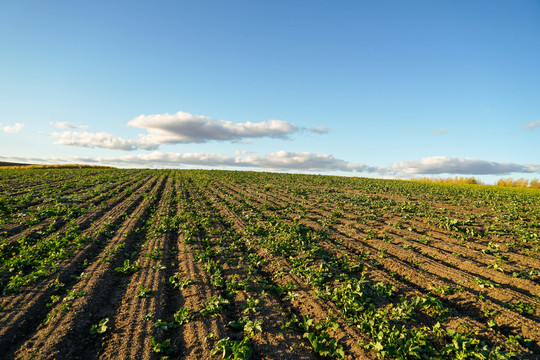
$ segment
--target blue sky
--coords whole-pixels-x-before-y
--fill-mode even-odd
[[[472,176],[489,181],[502,177],[540,177],[540,1],[193,1],[91,1],[17,1],[0,2],[0,160],[39,163],[83,163],[133,167],[211,168],[303,172],[375,177]]]

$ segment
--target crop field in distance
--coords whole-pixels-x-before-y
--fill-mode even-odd
[[[509,359],[540,359],[540,190],[312,175],[206,170],[56,169],[0,169],[0,359]]]

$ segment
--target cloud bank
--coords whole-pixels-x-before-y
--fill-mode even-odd
[[[234,156],[214,153],[166,153],[155,151],[150,153],[126,155],[117,157],[100,157],[96,158],[78,157],[56,157],[42,158],[0,157],[6,161],[21,162],[44,163],[65,162],[69,163],[78,162],[87,162],[130,167],[177,167],[188,166],[223,167],[256,168],[273,171],[313,171],[324,172],[333,171],[356,172],[366,172],[371,173],[384,171],[383,169],[360,164],[351,163],[328,154],[319,154],[307,152],[295,152],[279,151],[261,156],[257,155],[247,155],[243,151],[237,152]]]
[[[247,165],[260,167],[269,170],[293,170],[318,171],[375,172],[381,169],[374,167],[370,167],[366,165],[351,163],[344,160],[338,159],[331,155],[327,154],[316,154],[308,152],[297,152],[279,151],[262,156],[250,156],[243,158],[241,162]]]
[[[88,132],[64,131],[66,132],[56,132],[51,134],[51,136],[58,139],[53,144],[93,148],[100,148],[120,150],[131,151],[141,148],[146,149],[152,149],[152,147],[148,147],[136,140],[130,140],[117,137],[105,132],[92,133]]]
[[[331,155],[327,154],[318,154],[307,152],[295,152],[279,151],[261,156],[257,155],[250,155],[246,156],[242,152],[238,152],[233,156],[214,153],[165,153],[156,151],[148,154],[140,154],[98,159],[101,162],[117,165],[128,165],[147,166],[151,164],[165,167],[189,165],[192,166],[228,167],[257,168],[273,171],[317,171],[376,172],[378,168],[366,166],[367,165],[350,163],[344,160],[338,159]]]
[[[514,163],[502,162],[493,162],[485,160],[439,156],[395,163],[388,167],[378,167],[345,161],[328,154],[280,151],[262,155],[253,155],[245,151],[238,151],[231,155],[212,153],[167,153],[155,151],[149,153],[135,154],[113,157],[76,157],[72,156],[60,157],[29,158],[21,157],[4,157],[0,156],[0,160],[6,161],[38,164],[43,163],[88,163],[126,167],[146,167],[179,168],[187,166],[219,168],[249,168],[276,171],[335,172],[364,173],[377,174],[381,176],[390,176],[394,178],[407,178],[413,176],[446,174],[457,175],[506,175],[514,173],[540,173],[540,165],[534,164],[523,165]]]
[[[483,160],[466,158],[458,158],[443,156],[437,156],[424,158],[417,160],[394,163],[391,167],[395,172],[407,175],[428,175],[445,174],[468,175],[507,175],[513,173],[534,173],[540,171],[540,165],[530,164],[524,165],[506,162],[495,162]]]
[[[259,122],[234,123],[230,121],[218,120],[200,115],[195,115],[180,111],[174,114],[167,114],[141,115],[129,121],[126,125],[145,130],[147,134],[140,134],[137,139],[126,139],[104,132],[94,133],[73,131],[55,132],[50,135],[58,139],[54,144],[72,146],[102,148],[129,151],[141,149],[148,150],[155,150],[164,144],[182,144],[205,143],[211,141],[227,141],[241,143],[246,143],[252,139],[265,137],[283,139],[289,139],[292,134],[299,132],[305,132],[317,134],[326,134],[330,130],[323,126],[318,126],[310,128],[299,128],[288,122],[280,120],[270,120]],[[81,130],[88,128],[58,121],[55,125],[58,129]]]

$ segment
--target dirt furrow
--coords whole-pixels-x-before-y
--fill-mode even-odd
[[[442,284],[436,279],[445,279],[455,286],[461,286],[468,295],[463,294],[464,298],[475,299],[477,291],[461,284],[465,281],[472,282],[476,277],[459,269],[421,255],[404,250],[396,245],[386,243],[380,240],[370,240],[367,249],[377,252],[383,249],[389,253],[380,262],[385,270],[394,272],[404,277],[419,272],[410,263],[421,264],[423,271],[420,275],[409,278],[408,282],[412,281],[415,288],[427,290],[426,284],[436,286]],[[497,320],[505,329],[505,333],[524,334],[538,342],[535,328],[537,321],[519,316],[507,309],[503,298],[528,301],[531,299],[509,289],[489,291],[485,296],[494,303],[492,307],[499,313]],[[463,300],[453,304],[454,312],[458,321],[469,323],[470,328],[482,328],[486,329],[485,324],[468,317],[471,300]],[[348,249],[358,249],[357,235],[355,233],[352,238],[345,244]],[[491,333],[490,337],[497,336],[500,343],[504,343],[504,338]],[[477,309],[476,319],[480,318],[480,309]],[[309,226],[319,227],[318,223],[313,223]],[[479,271],[475,274],[486,274]],[[334,238],[343,234],[331,236]],[[365,247],[360,251],[366,251]],[[246,196],[251,199],[250,195]]]
[[[522,286],[513,286],[514,283],[522,281],[488,268],[486,263],[484,268],[475,263],[476,259],[470,259],[467,261],[459,261],[459,269],[455,266],[449,266],[460,273],[457,279],[463,279],[464,274],[470,275],[468,280],[472,280],[477,277],[485,277],[505,286],[504,295],[501,295],[500,301],[507,301],[511,299],[515,300],[534,301],[530,295],[540,295],[540,287],[535,284],[530,287],[529,294],[523,294],[521,290]],[[386,234],[392,234],[397,236],[400,241],[420,249],[422,253],[428,251],[436,256],[448,264],[449,260],[448,257],[440,258],[444,253],[442,250],[452,254],[463,249],[461,246],[451,247],[447,238],[436,242],[440,247],[433,248],[432,244],[426,246],[419,243],[406,242],[407,236],[400,234],[395,230],[387,226],[383,228]],[[393,255],[399,260],[411,258],[409,262],[413,261],[420,262],[428,261],[431,265],[439,265],[440,271],[431,272],[435,275],[445,274],[447,266],[439,264],[426,257],[421,255],[404,252],[397,246],[379,241],[374,241],[380,246],[375,246],[376,249],[383,249],[387,247],[393,250]],[[341,220],[344,224],[343,229],[349,229],[346,225],[358,225],[343,218]],[[310,214],[321,212],[321,208],[311,208]],[[245,193],[247,197],[251,199],[254,195],[251,193]],[[321,217],[327,216],[329,212],[321,213]],[[359,238],[356,234],[352,234],[353,238]],[[478,251],[473,253],[478,256]],[[283,198],[282,201],[287,201]]]
[[[45,315],[51,310],[45,304],[51,301],[51,296],[59,296],[65,291],[70,289],[76,282],[76,275],[85,270],[84,264],[98,255],[97,251],[103,242],[108,241],[103,235],[99,235],[82,250],[77,250],[72,256],[61,262],[59,266],[60,271],[56,274],[58,281],[51,277],[47,278],[30,287],[24,287],[19,293],[1,297],[4,305],[0,315],[0,321],[3,325],[0,329],[0,344],[2,348],[9,348],[16,349],[32,332],[45,319]],[[112,209],[99,221],[86,230],[86,234],[91,234],[100,229],[113,232],[112,227],[121,221],[120,215],[131,210],[143,200],[141,193],[136,192],[128,199]],[[145,189],[156,180],[150,179],[141,190]],[[63,284],[61,288],[56,289],[56,283]],[[111,221],[110,225],[106,226],[105,221]]]
[[[47,354],[47,357],[66,358],[86,358],[97,351],[97,340],[89,335],[89,328],[104,318],[113,315],[118,305],[118,301],[125,291],[122,287],[122,278],[115,274],[114,268],[122,266],[122,258],[120,253],[114,251],[117,246],[123,243],[132,244],[136,241],[136,229],[141,225],[141,221],[146,215],[155,199],[156,194],[161,190],[164,179],[162,178],[153,187],[148,197],[141,203],[130,217],[126,219],[117,233],[109,242],[103,251],[102,261],[94,261],[85,271],[85,276],[79,279],[78,283],[74,285],[71,292],[83,295],[73,300],[69,310],[58,312],[56,316],[38,328],[34,334],[15,354],[17,358],[41,358],[39,354]],[[107,260],[106,251],[115,252],[114,259]],[[63,304],[54,308],[51,312],[61,308]]]
[[[35,226],[28,227],[23,225],[19,225],[10,229],[8,233],[7,229],[5,234],[11,234],[2,241],[2,247],[8,247],[13,244],[22,237],[35,238],[40,238],[43,232],[51,232],[48,228],[53,228],[52,232],[61,232],[66,230],[66,220],[63,215],[44,219],[41,223]],[[74,210],[85,209],[93,205],[101,206],[104,203],[108,203],[109,199],[106,193],[103,193],[96,197],[92,197],[83,203],[73,207]],[[90,219],[87,221],[91,221],[97,218],[100,210],[94,210],[92,214],[84,214],[82,219]],[[127,186],[131,186],[133,183],[132,181],[127,183],[117,184],[107,192],[114,191]],[[143,184],[143,180],[141,180],[135,185],[135,189],[139,188]],[[119,202],[123,198],[124,194],[120,194],[117,198]],[[74,219],[81,225],[84,223],[78,218]],[[110,202],[111,206],[115,204],[114,202]]]
[[[309,286],[305,285],[303,280],[291,273],[291,269],[287,261],[283,259],[278,260],[266,250],[254,245],[250,245],[256,252],[267,260],[267,264],[265,270],[270,274],[284,273],[284,275],[278,278],[270,277],[271,281],[276,281],[281,284],[285,284],[291,282],[295,285],[296,291],[299,295],[295,300],[290,303],[290,311],[296,314],[301,318],[303,315],[307,315],[317,321],[321,320],[325,320],[328,314],[339,314],[339,309],[330,303],[319,300],[313,293]],[[342,319],[337,319],[340,325],[339,329],[334,331],[334,335],[344,346],[351,359],[376,358],[371,354],[358,346],[358,342],[362,342],[367,339]],[[215,199],[213,204],[222,215],[236,223],[237,228],[240,232],[246,223],[235,213],[226,206],[216,201],[216,196],[221,197],[222,194],[214,188],[211,198],[207,189],[208,198]]]
[[[111,337],[102,351],[100,357],[102,359],[149,359],[153,356],[149,338],[155,331],[153,325],[156,320],[161,319],[159,310],[164,304],[163,298],[167,279],[164,272],[159,270],[159,266],[163,265],[162,258],[162,252],[157,249],[164,243],[164,235],[159,236],[154,233],[159,221],[159,216],[165,212],[169,204],[167,200],[171,197],[173,179],[169,176],[162,195],[157,201],[158,208],[154,217],[149,224],[153,229],[146,235],[147,241],[141,245],[139,256],[136,261],[140,263],[140,269],[130,277],[126,291],[114,316],[113,326],[111,330]],[[148,256],[154,249],[161,257],[152,261]],[[144,319],[150,313],[155,314],[152,319]]]

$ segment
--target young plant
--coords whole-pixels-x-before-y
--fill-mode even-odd
[[[250,347],[246,343],[250,340],[247,337],[240,341],[231,340],[229,336],[218,341],[215,347],[211,350],[211,354],[214,355],[221,353],[223,360],[236,359],[242,360],[246,360],[250,358],[252,351]]]
[[[232,294],[237,292],[241,290],[248,290],[249,286],[249,284],[248,279],[240,280],[238,279],[238,275],[236,274],[231,277],[231,278],[227,279],[225,285],[226,291],[228,294]]]
[[[176,324],[173,322],[166,322],[159,319],[155,324],[154,322],[154,327],[159,328],[165,331],[179,327],[178,326],[178,324]]]
[[[229,305],[230,303],[229,301],[221,297],[216,296],[214,295],[206,302],[206,306],[199,312],[203,316],[210,315],[214,315],[221,313],[223,305]]]
[[[139,290],[137,292],[136,296],[140,298],[145,298],[149,297],[152,292],[152,290],[150,289],[146,289],[142,284],[139,286]]]
[[[459,286],[444,285],[440,285],[442,286],[432,287],[428,290],[430,290],[440,295],[451,295],[455,293],[457,291],[462,291],[462,287],[458,285]]]
[[[106,332],[108,328],[107,323],[109,322],[109,318],[104,318],[96,325],[92,325],[89,332],[90,332],[91,335],[100,334],[102,334]]]
[[[303,337],[308,339],[312,346],[315,352],[322,356],[327,357],[341,359],[345,359],[345,355],[344,351],[343,346],[338,344],[336,339],[330,337],[330,335],[325,331],[321,331],[320,335],[316,335],[314,332],[305,333]]]
[[[259,304],[260,300],[255,298],[249,297],[246,301],[247,304],[244,306],[243,313],[247,314],[251,312],[255,314],[258,310],[257,305]]]
[[[396,286],[389,282],[376,282],[372,287],[377,293],[383,297],[388,298],[392,297],[396,290]]]
[[[129,260],[125,260],[123,264],[123,266],[115,268],[115,270],[118,274],[123,275],[129,275],[134,273],[139,270],[140,267],[138,261],[135,261],[132,265]]]
[[[172,353],[173,351],[171,347],[170,340],[166,340],[160,343],[156,342],[154,338],[152,338],[151,341],[151,345],[154,352],[160,354],[168,355]]]
[[[147,321],[153,318],[154,317],[154,313],[152,312],[150,312],[146,314],[141,316],[141,318],[145,321]]]
[[[148,259],[159,260],[163,257],[163,253],[157,249],[153,249],[151,252],[146,254],[146,256]]]
[[[178,272],[169,278],[168,283],[171,288],[180,290],[181,291],[183,290],[194,283],[194,281],[193,280],[188,278],[184,279],[183,280],[183,275]]]
[[[58,291],[64,288],[65,284],[61,282],[60,282],[58,277],[56,277],[56,279],[51,283],[49,287],[56,291]]]
[[[192,313],[192,309],[188,307],[186,308],[181,308],[174,314],[174,318],[176,322],[180,325],[186,324],[192,320],[194,316]]]
[[[535,308],[536,308],[534,304],[532,304],[520,301],[514,301],[516,302],[508,303],[508,307],[522,314],[534,315],[535,313]]]
[[[243,330],[245,335],[249,337],[253,337],[255,333],[262,333],[262,321],[257,319],[252,321],[249,317],[245,316],[234,321],[229,322],[228,325],[234,329],[239,330]]]
[[[486,279],[482,279],[478,277],[475,277],[474,281],[480,288],[484,288],[488,287],[490,288],[495,287],[499,287],[499,284],[497,284],[491,281]]]

